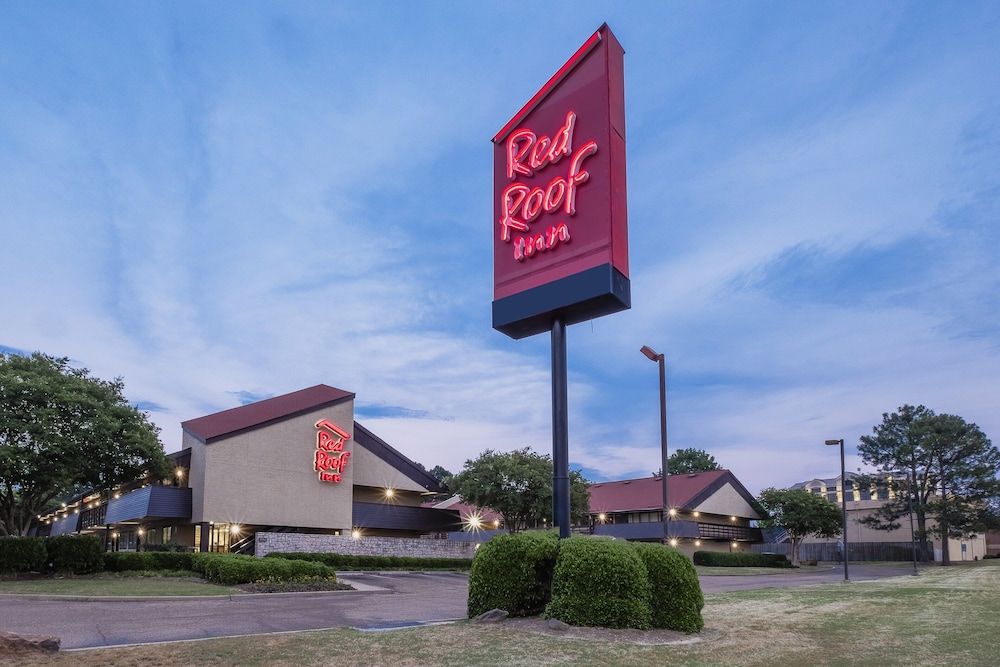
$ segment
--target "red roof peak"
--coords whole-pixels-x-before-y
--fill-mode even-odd
[[[273,422],[291,417],[347,399],[353,399],[356,394],[323,384],[311,387],[182,422],[181,427],[205,443]]]

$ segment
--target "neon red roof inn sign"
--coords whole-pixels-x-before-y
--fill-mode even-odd
[[[623,65],[624,51],[606,24],[597,31],[494,138],[494,280],[493,327],[516,340],[550,330],[554,317],[561,317],[567,325],[631,308],[628,257]]]

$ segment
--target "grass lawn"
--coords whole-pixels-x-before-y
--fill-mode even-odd
[[[699,635],[677,637],[680,643],[647,646],[633,641],[644,633],[623,633],[624,639],[570,639],[542,635],[508,623],[486,624],[460,623],[387,632],[361,632],[348,629],[189,642],[127,648],[63,652],[59,655],[17,660],[18,665],[60,665],[86,667],[112,665],[390,665],[394,667],[506,665],[746,665],[776,666],[827,665],[961,665],[971,667],[997,664],[997,620],[1000,616],[1000,561],[994,560],[927,569],[918,577],[902,576],[870,582],[858,582],[708,594],[704,611],[706,629]]]
[[[186,596],[242,594],[243,590],[209,583],[193,572],[167,573],[175,576],[163,576],[159,574],[127,572],[123,573],[105,573],[97,575],[54,577],[43,577],[31,579],[0,579],[0,594],[102,596]]]

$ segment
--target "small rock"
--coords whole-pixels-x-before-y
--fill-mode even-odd
[[[493,609],[477,616],[475,620],[479,622],[495,622],[503,620],[507,618],[509,614],[507,611],[500,609]]]
[[[557,619],[553,618],[548,620],[548,627],[553,630],[562,631],[567,631],[571,626]]]
[[[32,653],[36,652],[45,653],[59,652],[61,639],[51,636],[19,635],[14,633],[0,631],[0,655],[15,655],[21,653]]]

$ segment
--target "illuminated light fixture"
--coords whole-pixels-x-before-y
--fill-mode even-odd
[[[113,497],[115,498],[113,499],[119,499],[121,494],[116,492]]]
[[[493,524],[495,529],[498,529],[500,525],[500,523],[499,519],[494,519]]]
[[[178,467],[175,472],[175,476],[179,479],[184,477],[184,472],[183,468]]]
[[[483,528],[484,522],[480,513],[476,512],[468,515],[463,520],[465,530],[469,530],[477,532]]]
[[[384,492],[387,499],[392,499],[394,496],[394,489],[390,488],[386,488]]]
[[[737,517],[735,516],[731,516],[730,519],[732,521],[736,521],[737,519]]]
[[[696,539],[694,543],[696,547],[699,546],[701,546],[701,543],[700,539]]]
[[[607,514],[602,512],[598,514],[598,520],[602,523],[606,522],[607,518]]]
[[[354,528],[351,533],[352,539],[357,540],[361,538],[361,530]]]
[[[676,547],[678,544],[678,540],[675,538],[671,538],[670,540],[670,544],[672,547]]]
[[[734,541],[733,541],[731,545],[733,548],[737,548],[738,546],[738,542]]]
[[[697,518],[698,517],[700,516],[700,512],[698,511],[694,511],[693,514],[693,516]]]
[[[669,510],[669,515],[672,517],[677,515],[677,510],[673,508],[672,508],[670,509]]]
[[[74,514],[78,514],[79,512],[79,508],[75,508],[74,510]]]
[[[230,531],[232,535],[238,535],[240,532],[240,525],[238,524],[232,524],[230,528]]]
[[[144,530],[140,528],[139,528],[137,532],[137,533],[139,536],[143,536],[144,534]]]

